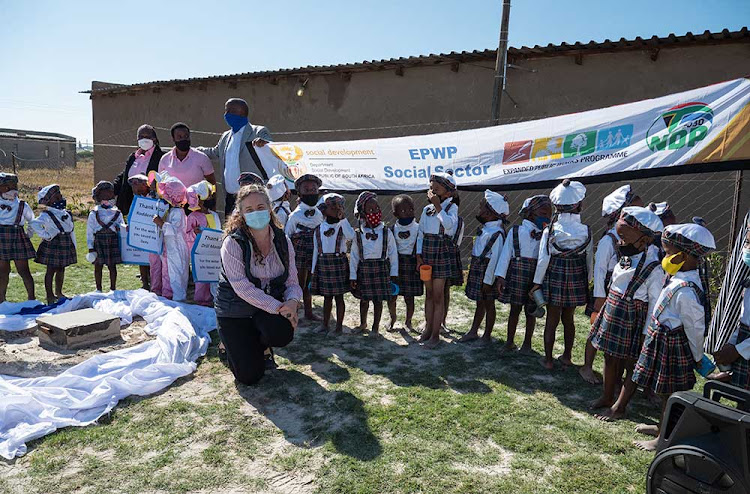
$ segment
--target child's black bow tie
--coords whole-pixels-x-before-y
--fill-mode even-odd
[[[376,233],[369,233],[369,232],[365,234],[366,239],[369,240],[377,240],[379,235]]]
[[[410,231],[402,231],[398,233],[398,237],[402,239],[408,239],[410,236]]]
[[[540,231],[531,231],[530,234],[531,238],[535,240],[541,240],[542,234],[544,232]]]
[[[5,205],[6,204],[1,204],[0,206],[0,210],[6,210],[10,211],[12,210],[11,206]]]
[[[432,216],[436,214],[436,210],[434,206],[429,206],[426,211],[426,213],[428,216]]]
[[[326,237],[330,237],[330,236],[334,235],[335,231],[336,231],[335,228],[330,228],[324,232],[324,234]]]
[[[311,209],[306,211],[305,210],[304,215],[307,217],[311,217],[315,215],[315,209]]]

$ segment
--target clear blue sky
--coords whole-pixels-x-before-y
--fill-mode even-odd
[[[379,2],[278,0],[274,2],[242,0],[198,1],[193,0],[137,2],[25,0],[0,0],[0,127],[55,131],[90,140],[92,133],[90,101],[78,92],[89,88],[92,80],[127,83],[367,60],[443,52],[492,48],[497,46],[502,0],[479,0],[449,1],[383,0]],[[633,0],[620,2],[587,0],[513,0],[510,21],[510,46],[625,38],[660,36],[675,33],[734,30],[750,24],[750,0]]]

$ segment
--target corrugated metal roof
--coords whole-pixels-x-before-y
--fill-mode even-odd
[[[38,131],[15,129],[0,128],[0,138],[44,140],[51,141],[68,141],[77,142],[75,137],[62,134]]]
[[[394,69],[401,67],[448,64],[466,62],[496,60],[496,49],[479,50],[433,54],[330,65],[314,65],[302,67],[196,78],[165,80],[127,85],[114,84],[110,86],[97,82],[95,89],[81,92],[93,94],[107,94],[127,92],[156,87],[205,83],[213,81],[239,80],[253,78],[265,78],[301,76],[316,74],[358,72]],[[746,42],[750,41],[750,33],[746,26],[737,31],[724,30],[720,32],[711,32],[707,30],[701,34],[687,33],[681,36],[673,34],[663,37],[641,38],[597,41],[551,44],[544,46],[536,45],[532,47],[508,48],[508,56],[510,62],[520,59],[560,56],[585,55],[618,51],[637,50],[656,50],[678,46]]]

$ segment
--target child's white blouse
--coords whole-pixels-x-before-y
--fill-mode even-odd
[[[346,243],[354,238],[355,234],[354,230],[347,219],[343,219],[337,223],[331,224],[324,222],[319,225],[322,253],[336,253],[336,241],[339,237],[339,231],[343,232],[339,247],[339,253],[347,253]],[[313,244],[313,253],[312,270],[314,273],[317,263],[317,259],[319,252],[317,238],[314,237]],[[326,235],[325,233],[333,228],[333,234]]]
[[[390,262],[390,277],[398,277],[398,253],[395,241],[389,228],[384,228],[382,221],[375,229],[364,227],[361,235],[363,247],[364,259],[380,259],[382,255],[383,240],[382,235],[387,234],[388,236],[386,257]],[[357,280],[357,270],[360,260],[359,247],[357,241],[357,236],[355,235],[351,248],[350,257],[350,280]],[[373,232],[378,235],[376,239],[368,239],[367,234]],[[358,280],[364,284],[368,280]]]
[[[603,298],[607,296],[607,288],[605,284],[607,273],[613,271],[619,260],[615,246],[611,237],[605,234],[598,242],[595,255],[594,268],[594,287],[593,296],[596,298]],[[616,232],[616,229],[613,227],[606,233],[611,233],[619,242],[620,238]]]
[[[589,232],[588,227],[582,223],[579,214],[567,213],[562,213],[558,217],[553,226],[554,240],[557,245],[564,249],[573,249],[584,244],[588,238]],[[550,234],[548,226],[543,232],[539,247],[538,261],[534,277],[534,283],[541,285],[544,279],[551,257],[562,252],[553,246],[549,239]],[[586,248],[586,260],[588,277],[587,281],[591,281],[593,277],[593,242],[589,242]]]
[[[0,205],[5,206],[5,207],[0,208],[0,225],[15,225],[18,210],[21,201],[18,198],[12,201],[8,201],[0,198]],[[24,203],[24,210],[22,214],[21,223],[24,226],[34,220],[34,213],[28,203]],[[27,231],[27,233],[31,235],[32,233]]]
[[[310,229],[314,229],[325,220],[323,213],[315,206],[309,206],[301,201],[295,210],[291,212],[285,226],[285,233],[290,236],[297,233],[299,225],[304,226]],[[312,210],[315,212],[310,216],[306,216],[305,212]]]
[[[672,329],[682,326],[689,343],[695,362],[701,361],[703,355],[704,334],[706,330],[704,309],[695,291],[689,287],[685,287],[678,290],[669,302],[658,318],[659,323]],[[680,271],[672,277],[667,285],[661,292],[656,301],[656,306],[660,305],[668,289],[675,286],[683,281],[689,281],[695,283],[702,291],[703,289],[698,270]]]
[[[525,219],[519,226],[518,230],[519,240],[520,254],[514,251],[514,235],[515,229],[511,227],[508,231],[507,237],[497,262],[497,265],[494,272],[494,277],[499,277],[506,278],[509,265],[512,258],[519,257],[537,259],[539,252],[539,246],[540,240],[532,237],[532,233],[536,234],[540,231],[532,221]]]
[[[63,232],[59,230],[47,213],[41,213],[38,217],[33,219],[30,223],[31,230],[44,240],[49,241],[61,233],[73,233],[74,227],[73,217],[69,211],[53,208],[46,208],[52,214],[53,214],[63,228]],[[75,233],[71,235],[74,244],[77,248]]]

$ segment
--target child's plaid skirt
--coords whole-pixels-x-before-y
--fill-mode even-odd
[[[590,337],[593,346],[607,355],[622,359],[639,359],[641,348],[641,333],[649,315],[647,302],[630,297],[626,297],[618,292],[610,291],[605,304],[592,326]]]
[[[94,233],[94,249],[97,255],[94,264],[99,265],[109,265],[122,263],[122,259],[120,247],[120,238],[119,233],[113,231],[108,228]]]
[[[298,271],[304,270],[308,271],[312,269],[313,247],[314,248],[313,240],[314,230],[300,227],[300,230],[293,234],[290,238],[295,252],[295,263]]]
[[[745,389],[750,389],[750,362],[741,356],[732,363],[732,373],[731,384]],[[737,344],[741,343],[749,337],[750,337],[750,326],[739,323],[739,331],[737,340]]]
[[[585,305],[588,300],[588,287],[586,257],[582,256],[562,257],[553,255],[550,260],[544,281],[544,294],[548,305],[560,307],[575,307]]]
[[[416,256],[413,255],[399,254],[398,258],[399,266],[398,274],[399,295],[406,296],[422,296],[424,287],[419,275],[417,268],[417,263]]]
[[[432,267],[432,279],[440,279],[449,280],[455,278],[456,274],[457,261],[453,252],[453,247],[450,239],[444,235],[426,234],[425,233],[422,246],[422,258],[424,263]]]
[[[349,261],[347,255],[344,253],[337,254],[333,253],[320,253],[318,256],[315,269],[312,278],[311,290],[313,294],[325,296],[333,296],[342,295],[350,291],[349,268]]]
[[[486,300],[493,300],[498,298],[498,292],[494,282],[491,291],[486,293],[482,291],[482,287],[486,269],[489,264],[490,258],[484,257],[472,256],[469,271],[467,278],[465,289],[466,296],[471,300],[475,301]]]
[[[529,292],[532,286],[537,263],[537,259],[532,258],[514,257],[510,261],[505,280],[505,285],[503,290],[499,296],[499,301],[503,303],[508,303],[512,305],[523,306],[529,302]]]
[[[391,299],[390,270],[390,266],[388,260],[380,259],[363,259],[359,262],[357,274],[357,290],[353,293],[355,297],[365,300],[380,301]]]
[[[60,233],[49,241],[43,240],[40,244],[37,252],[35,262],[55,268],[62,268],[77,263],[77,255],[75,246],[72,240],[71,233]]]
[[[675,392],[688,390],[692,389],[696,381],[694,373],[695,361],[686,335],[682,326],[672,329],[662,325],[652,317],[651,323],[638,360],[635,367],[632,379],[637,385],[651,389],[658,394],[669,395]]]
[[[23,227],[12,225],[0,225],[0,260],[5,261],[26,260],[35,258],[36,254],[32,244]]]

